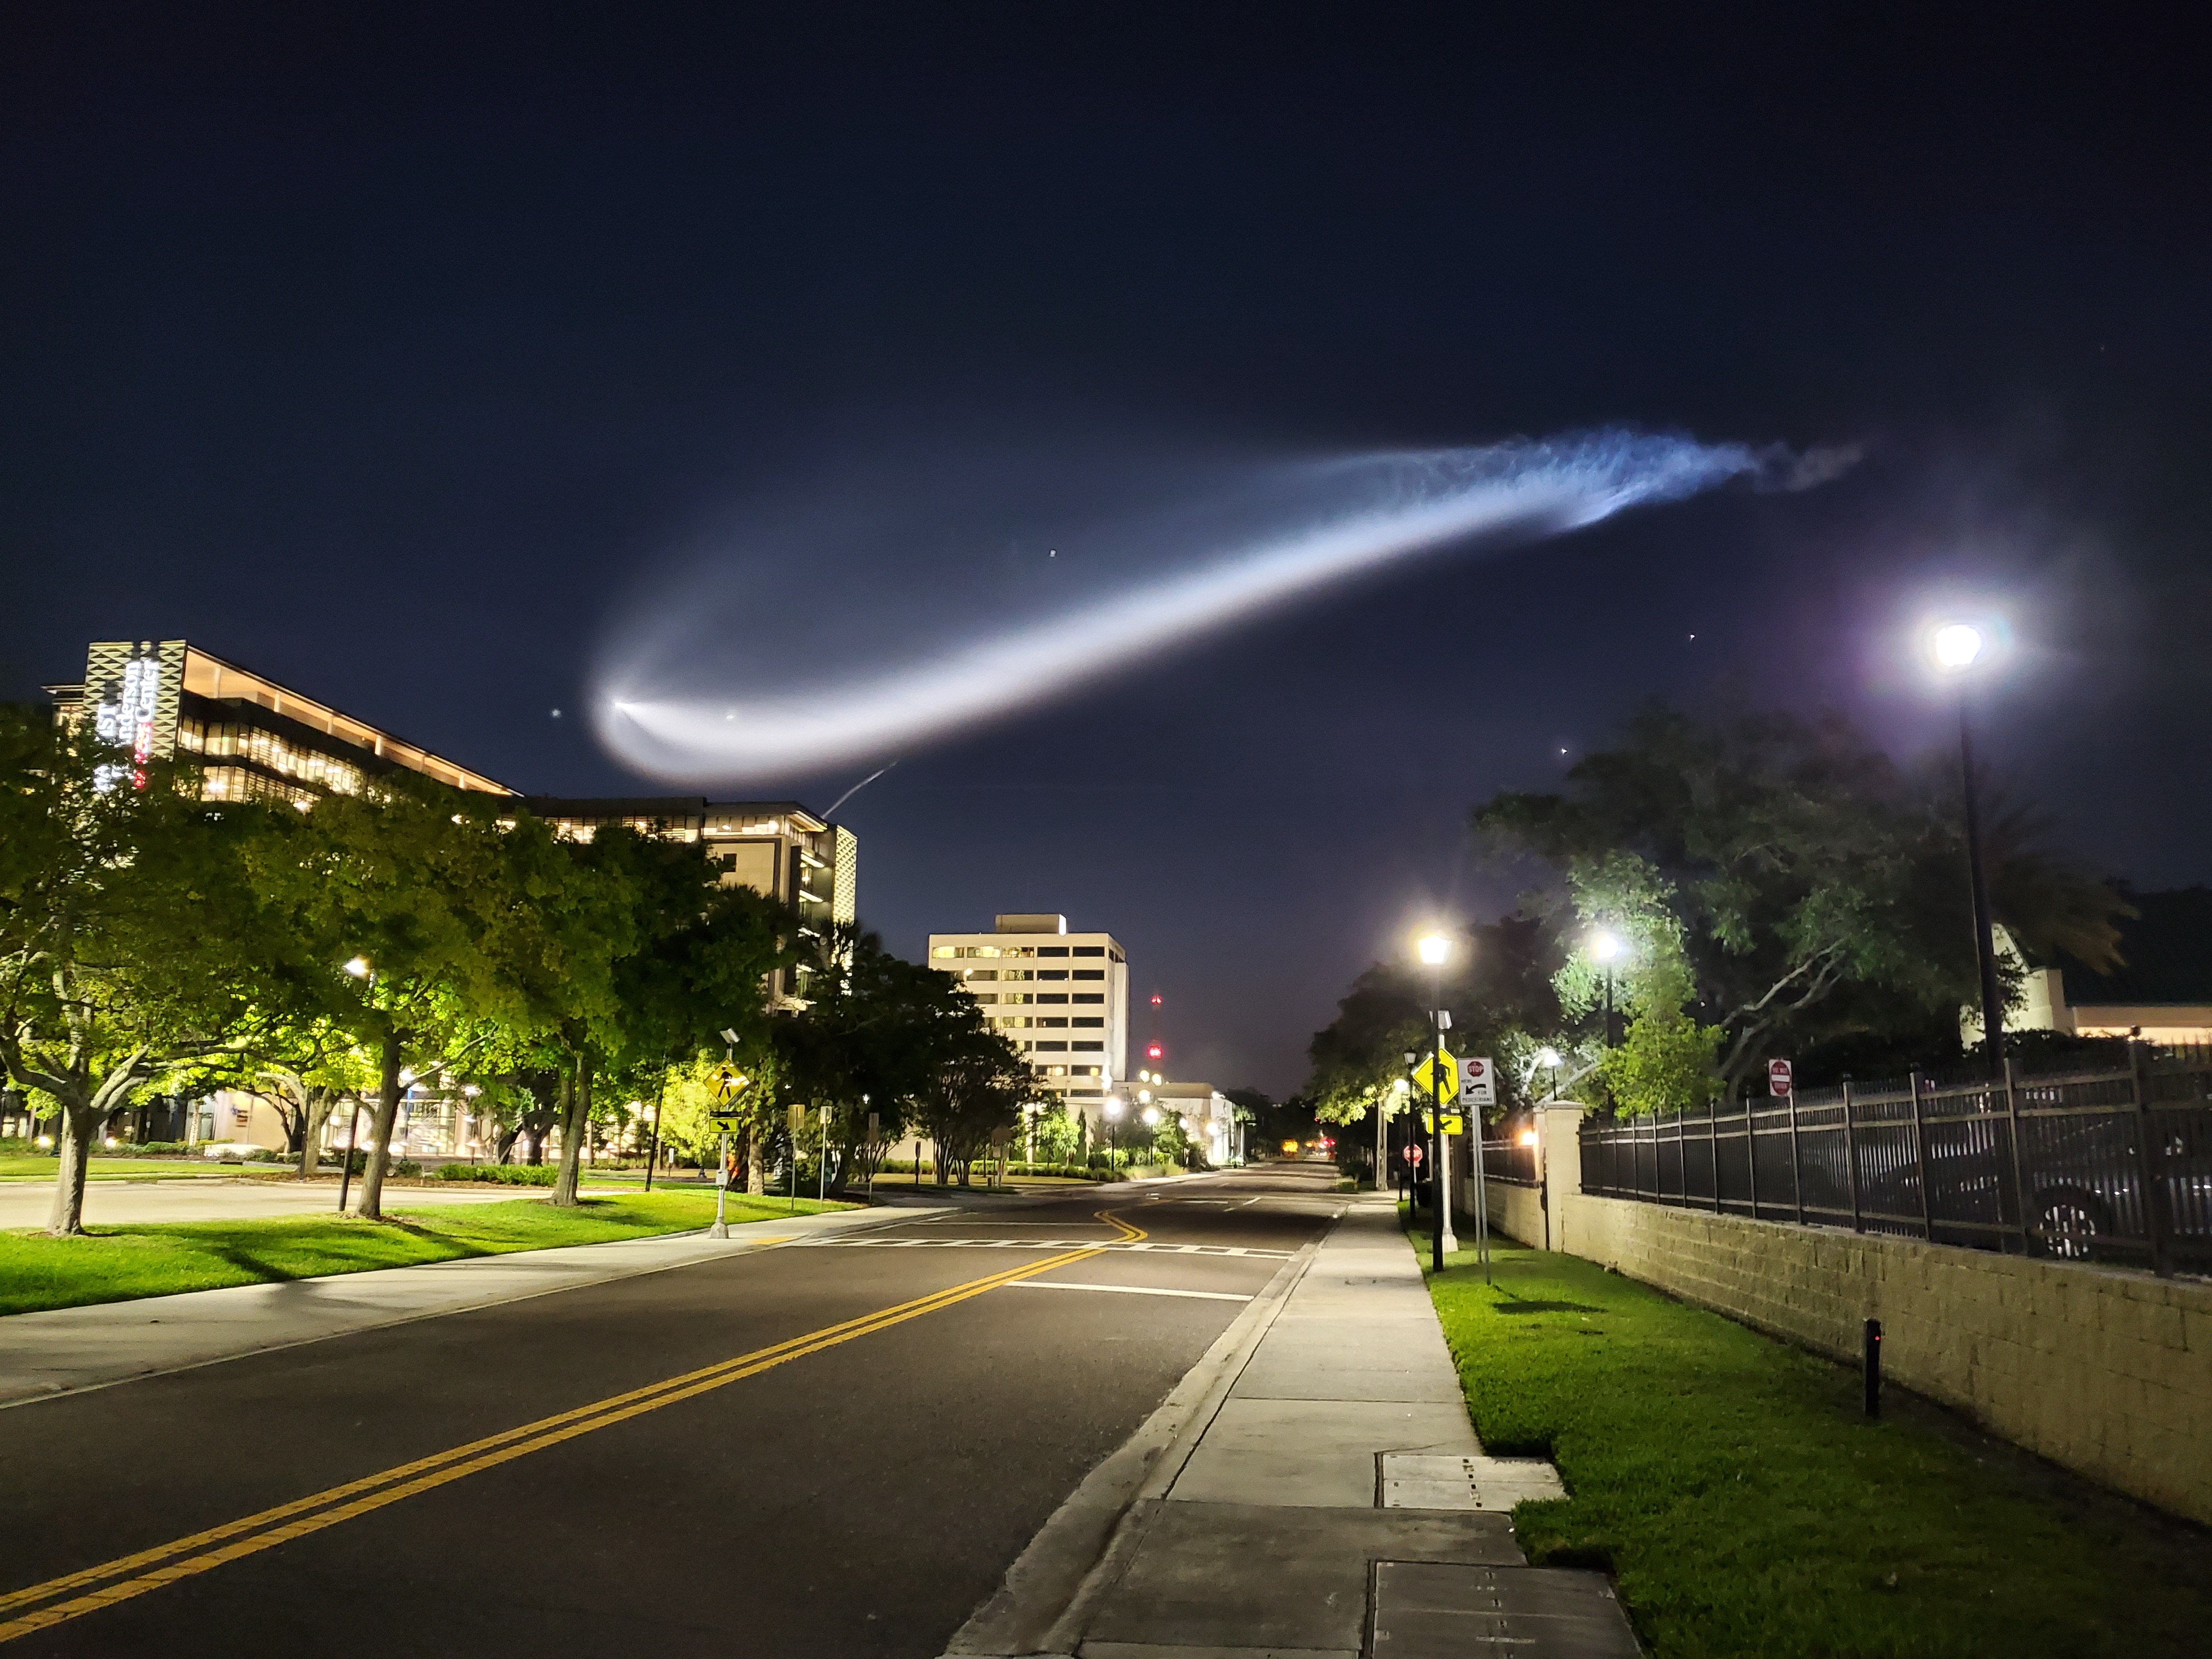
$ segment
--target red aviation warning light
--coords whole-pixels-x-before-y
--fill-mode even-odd
[[[1151,999],[1152,1006],[1158,1007],[1163,1005],[1163,998],[1156,993]]]
[[[1158,1043],[1150,1044],[1146,1051],[1149,1058],[1154,1060],[1159,1060],[1163,1056],[1164,1051],[1162,1046]]]

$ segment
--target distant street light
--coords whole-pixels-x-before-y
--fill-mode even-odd
[[[1985,640],[1983,630],[1967,623],[1952,623],[1935,629],[1929,641],[1931,656],[1939,672],[1957,678],[1965,832],[1968,857],[1972,906],[1985,1051],[1993,1070],[2001,1065],[2003,1053],[2002,1004],[1999,989],[1990,913],[1982,849],[1970,722],[1968,672],[1983,658]]]
[[[371,974],[371,965],[365,957],[357,956],[343,963],[343,971],[357,978],[368,978]]]
[[[1109,1170],[1117,1167],[1117,1132],[1118,1121],[1124,1109],[1122,1101],[1117,1097],[1108,1096],[1103,1104],[1103,1113],[1107,1121],[1109,1135]]]
[[[1537,1066],[1551,1073],[1551,1097],[1557,1099],[1558,1071],[1561,1064],[1561,1057],[1554,1048],[1547,1046],[1540,1049],[1535,1058]]]

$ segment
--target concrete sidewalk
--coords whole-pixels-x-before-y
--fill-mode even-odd
[[[66,1393],[419,1319],[669,1269],[823,1234],[911,1220],[911,1208],[894,1216],[863,1209],[746,1223],[723,1241],[687,1232],[274,1283],[228,1287],[0,1317],[0,1408]]]
[[[1534,1659],[1629,1659],[1639,1650],[1607,1581],[1599,1573],[1528,1568],[1515,1540],[1509,1512],[1516,1501],[1560,1493],[1548,1464],[1485,1457],[1418,1264],[1388,1198],[1356,1200],[1336,1227],[1248,1310],[1162,1413],[1093,1475],[1031,1544],[1002,1590],[952,1641],[951,1655],[1071,1655],[1085,1659],[1409,1659],[1509,1650]],[[1071,1591],[1063,1558],[1100,1533],[1097,1509],[1115,1490],[1126,1494],[1103,1547]],[[1133,1455],[1146,1465],[1141,1479],[1129,1480]]]

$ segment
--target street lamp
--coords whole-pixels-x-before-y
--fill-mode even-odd
[[[2003,1053],[2002,1014],[1982,848],[1969,717],[1968,673],[1984,656],[1986,642],[1983,631],[1971,623],[1954,622],[1935,628],[1929,638],[1930,654],[1938,671],[1958,679],[1960,732],[1965,831],[1968,856],[1972,905],[1985,1050],[1993,1071],[2001,1064]]]
[[[1451,940],[1441,932],[1431,931],[1421,936],[1415,944],[1419,960],[1429,968],[1431,982],[1431,1060],[1432,1119],[1431,1164],[1433,1189],[1432,1272],[1442,1273],[1446,1252],[1457,1246],[1450,1232],[1449,1137],[1444,1133],[1442,1054],[1449,1018],[1442,1006],[1442,971],[1451,952]]]
[[[354,1150],[357,1143],[361,1102],[357,1091],[354,1095],[352,1111],[342,1170],[337,1208],[340,1214],[343,1214],[348,1201]],[[364,981],[373,988],[374,975],[372,965],[365,956],[357,955],[341,964],[342,971],[349,975]]]
[[[1536,1063],[1540,1068],[1548,1070],[1551,1074],[1551,1098],[1557,1099],[1558,1071],[1561,1064],[1561,1057],[1554,1048],[1547,1046],[1540,1049],[1536,1056]]]
[[[1605,965],[1605,1024],[1606,1044],[1608,1048],[1617,1046],[1619,1042],[1614,994],[1614,963],[1624,952],[1625,947],[1618,937],[1601,929],[1590,939],[1589,948],[1592,957]]]
[[[1122,1101],[1117,1097],[1109,1096],[1103,1102],[1102,1110],[1107,1121],[1109,1133],[1109,1170],[1117,1168],[1117,1127],[1119,1119],[1124,1109]]]

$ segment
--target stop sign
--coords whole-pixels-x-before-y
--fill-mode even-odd
[[[1409,1143],[1403,1150],[1403,1158],[1411,1164],[1417,1165],[1423,1160],[1423,1150],[1418,1144]]]

